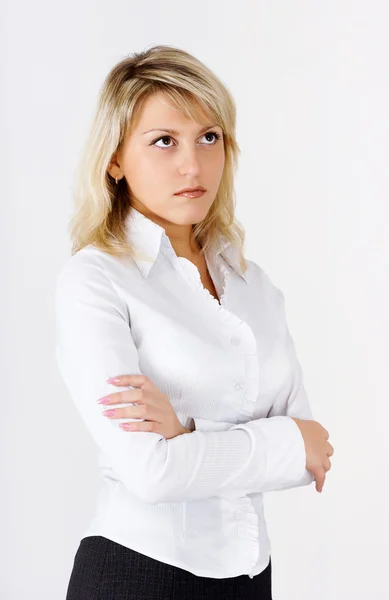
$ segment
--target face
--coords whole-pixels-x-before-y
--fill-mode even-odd
[[[111,176],[121,178],[124,174],[129,188],[132,206],[168,228],[172,224],[187,227],[204,219],[217,193],[223,171],[225,158],[222,128],[207,120],[207,127],[187,117],[169,103],[169,99],[161,93],[156,93],[146,99],[119,153],[114,157],[109,169]],[[201,186],[207,191],[201,196],[193,198],[175,195],[181,188]],[[177,227],[173,227],[174,233],[178,234]],[[168,132],[169,128],[176,133]]]

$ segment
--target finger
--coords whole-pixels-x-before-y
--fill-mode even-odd
[[[319,468],[315,470],[316,488],[317,492],[322,492],[325,480],[325,472],[324,468]]]
[[[131,403],[135,402],[143,404],[147,402],[147,396],[140,387],[132,390],[125,390],[112,393],[105,396],[96,401],[100,404],[116,404]]]
[[[144,385],[149,381],[148,377],[142,374],[132,374],[128,375],[122,375],[116,376],[111,378],[106,381],[107,383],[111,383],[115,385],[123,386],[128,385],[136,387],[140,387]]]
[[[150,411],[148,406],[143,404],[135,406],[121,408],[109,409],[102,412],[102,415],[108,418],[116,419],[127,418],[138,418],[142,419],[153,420],[153,416]]]
[[[152,421],[145,421],[141,422],[134,422],[122,423],[118,426],[125,431],[131,431],[138,432],[142,431],[160,433],[163,435],[159,429],[162,424]]]
[[[328,456],[332,456],[334,453],[334,449],[332,445],[331,444],[327,442],[327,448],[326,455]]]

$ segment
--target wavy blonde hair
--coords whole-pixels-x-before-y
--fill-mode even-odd
[[[172,104],[187,116],[205,125],[204,117],[209,117],[223,129],[225,155],[225,164],[217,194],[205,218],[192,226],[195,238],[204,252],[219,241],[219,236],[238,249],[242,271],[248,268],[243,252],[245,237],[244,229],[235,217],[235,201],[234,176],[240,151],[235,137],[236,119],[235,103],[229,91],[216,75],[199,60],[184,50],[164,45],[157,45],[139,53],[135,53],[117,63],[108,74],[102,86],[89,132],[76,172],[73,187],[73,197],[75,210],[70,222],[70,234],[72,242],[72,255],[90,244],[112,255],[135,255],[136,251],[126,236],[125,220],[131,209],[131,199],[124,177],[117,185],[107,170],[113,156],[120,148],[137,114],[146,98],[156,92],[162,92],[168,96]]]

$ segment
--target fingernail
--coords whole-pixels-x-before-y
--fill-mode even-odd
[[[109,417],[114,415],[115,414],[115,410],[114,409],[110,409],[110,410],[103,411],[102,413],[104,416],[108,416]]]
[[[109,397],[104,397],[100,399],[97,402],[101,404],[109,404],[110,400]]]
[[[111,378],[107,380],[106,381],[106,382],[111,383],[116,383],[120,381],[120,377],[115,377],[117,378]]]

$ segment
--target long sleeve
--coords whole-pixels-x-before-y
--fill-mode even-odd
[[[290,365],[290,369],[287,377],[268,414],[268,418],[273,418],[279,415],[286,415],[304,420],[312,420],[314,419],[308,396],[304,385],[303,372],[300,362],[297,355],[295,344],[290,332],[287,319],[284,294],[279,288],[275,288],[281,299],[282,317],[282,329],[281,338],[283,346],[283,350],[286,354]],[[305,468],[303,478],[293,487],[311,484],[315,479],[313,474]]]
[[[128,308],[95,256],[95,262],[89,257],[76,255],[64,266],[57,279],[55,298],[57,333],[56,360],[65,384],[93,439],[109,460],[118,477],[129,491],[150,503],[191,500],[234,493],[238,495],[266,490],[292,487],[302,481],[305,470],[305,455],[303,439],[297,425],[289,416],[281,415],[231,427],[228,431],[196,431],[167,440],[162,435],[151,432],[126,432],[119,428],[120,419],[111,420],[103,417],[97,399],[106,394],[126,389],[106,383],[107,378],[121,374],[140,374],[137,349],[132,336]]]

